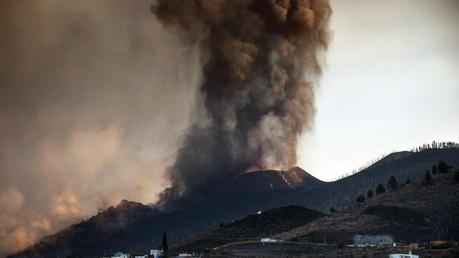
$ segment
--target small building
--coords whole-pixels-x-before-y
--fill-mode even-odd
[[[267,238],[263,238],[262,237],[261,242],[266,243],[264,242],[274,243],[272,242],[277,242],[277,240],[275,239]]]
[[[419,258],[419,256],[417,255],[413,255],[410,250],[408,254],[391,254],[390,253],[389,258]]]
[[[129,254],[127,254],[120,252],[118,252],[114,254],[111,258],[129,258]]]
[[[151,249],[150,252],[150,256],[154,258],[160,258],[162,255],[162,250],[155,249]]]
[[[388,245],[393,245],[394,241],[391,235],[360,235],[358,234],[353,237],[355,247],[356,246],[367,246]]]

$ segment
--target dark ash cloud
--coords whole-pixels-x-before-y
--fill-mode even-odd
[[[269,1],[261,0],[242,1],[234,0],[202,0],[196,1],[160,0],[152,6],[152,11],[159,20],[174,33],[178,34],[186,44],[193,45],[199,43],[203,68],[203,78],[200,88],[208,118],[205,124],[199,122],[188,131],[174,164],[167,170],[166,174],[171,182],[171,186],[162,193],[160,203],[167,208],[191,204],[234,176],[252,169],[288,169],[295,165],[297,137],[303,131],[309,129],[314,113],[314,82],[321,71],[319,53],[328,46],[328,21],[331,14],[331,9],[328,0]]]

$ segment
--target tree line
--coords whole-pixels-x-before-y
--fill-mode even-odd
[[[455,148],[459,148],[459,143],[449,141],[445,142],[440,142],[432,141],[432,143],[423,144],[410,150],[412,152],[417,153],[421,152],[425,150],[452,149]],[[337,179],[333,180],[334,181],[339,180],[358,173],[364,170],[373,165],[387,156],[387,154],[383,154],[379,156],[379,157],[367,162],[362,166],[355,168],[349,173],[345,173],[339,176]],[[398,152],[397,150],[393,150],[392,153]]]
[[[376,187],[374,194],[372,189],[369,189],[366,194],[361,194],[357,196],[356,201],[358,203],[362,203],[367,199],[371,199],[375,195],[379,195],[385,193],[388,191],[394,191],[404,187],[406,185],[410,184],[411,180],[409,178],[402,182],[400,184],[395,176],[391,176],[388,180],[385,187],[383,183],[379,183]],[[427,170],[424,175],[424,178],[422,182],[423,185],[429,185],[433,183],[433,175],[442,174],[447,173],[451,167],[446,161],[439,161],[438,163],[432,166],[431,170]],[[454,181],[459,184],[459,171],[456,171],[454,177]],[[387,186],[387,191],[386,189]]]
[[[392,192],[402,188],[408,185],[412,182],[409,178],[404,181],[400,183],[395,176],[391,176],[388,180],[386,185],[379,183],[376,187],[374,192],[371,188],[365,194],[361,194],[357,196],[355,200],[357,203],[361,203],[365,202],[365,200],[373,198],[374,196],[383,194],[388,191]],[[447,162],[442,160],[432,166],[431,170],[426,170],[421,184],[425,186],[433,184],[433,177],[439,174],[444,174],[450,172],[452,167]],[[454,183],[459,184],[459,168],[454,173],[453,179]],[[330,213],[334,213],[337,211],[335,207],[330,207]]]
[[[411,150],[413,152],[420,152],[425,150],[434,149],[444,149],[459,148],[459,143],[449,141],[447,142],[437,142],[433,141],[432,143],[428,144],[424,144],[420,146],[416,147]]]

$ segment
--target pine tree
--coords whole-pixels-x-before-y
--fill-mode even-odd
[[[165,232],[163,232],[162,239],[162,250],[163,254],[162,257],[166,257],[167,258],[168,256],[168,248],[167,237]]]
[[[376,189],[376,195],[378,195],[386,192],[386,190],[383,185],[381,182],[380,185],[379,183]]]
[[[396,178],[394,177],[396,176],[391,176],[388,181],[387,184],[388,189],[392,191],[396,190],[398,187],[398,182]]]
[[[431,184],[432,182],[432,176],[429,171],[426,171],[424,178],[424,183],[427,184]]]
[[[411,180],[408,178],[407,180],[406,178],[405,185],[407,185],[411,183]]]
[[[372,190],[370,188],[367,193],[367,198],[369,199],[373,197],[374,195]]]
[[[330,213],[335,213],[336,211],[336,209],[332,206],[330,209]]]
[[[435,165],[433,165],[432,170],[432,174],[435,175],[437,174],[437,166]]]
[[[363,194],[359,195],[356,199],[356,202],[361,203],[365,201],[365,198]]]
[[[454,175],[454,181],[457,183],[459,183],[459,171],[456,171]]]
[[[449,166],[447,162],[445,161],[440,161],[438,165],[438,169],[439,173],[446,173],[449,168]]]

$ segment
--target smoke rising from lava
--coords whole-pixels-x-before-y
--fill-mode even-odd
[[[230,178],[251,169],[287,169],[296,164],[296,150],[297,138],[300,133],[309,128],[314,114],[314,82],[321,72],[320,59],[320,52],[326,49],[328,44],[328,21],[331,14],[331,9],[328,0],[281,0],[277,1],[257,0],[206,0],[192,1],[170,0],[159,0],[152,7],[152,12],[163,24],[177,31],[185,43],[192,45],[198,43],[200,47],[203,66],[203,77],[200,89],[204,99],[205,108],[209,119],[204,123],[198,123],[189,130],[179,151],[174,164],[165,172],[172,185],[162,193],[160,203],[168,207],[189,204],[210,192]]]

